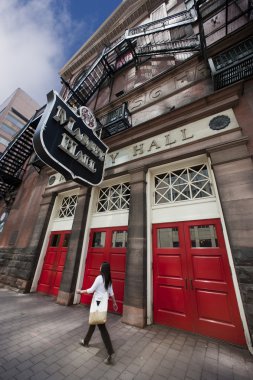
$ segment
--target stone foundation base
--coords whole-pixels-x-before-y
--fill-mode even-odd
[[[21,293],[28,293],[30,290],[30,285],[31,287],[30,281],[25,280],[14,277],[8,276],[0,276],[0,279],[1,287],[7,286],[18,289]]]
[[[146,310],[144,309],[133,307],[134,306],[123,305],[123,313],[122,322],[130,325],[138,327],[143,328],[146,326]]]
[[[61,305],[68,306],[73,304],[74,297],[74,293],[70,293],[59,290],[56,302]]]

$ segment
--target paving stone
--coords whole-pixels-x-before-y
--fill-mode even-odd
[[[12,368],[7,370],[2,373],[0,373],[0,378],[1,380],[5,380],[14,379],[15,377],[15,375],[19,374],[19,372],[16,368]]]
[[[38,372],[34,374],[29,378],[32,380],[44,380],[48,379],[49,375],[49,374],[44,371],[39,371],[41,372]]]
[[[140,371],[140,367],[138,365],[134,364],[130,364],[127,368],[129,372],[134,373],[132,374],[136,374]]]
[[[184,378],[186,374],[186,369],[182,368],[174,367],[171,372],[171,375],[179,378],[180,379],[184,379]]]
[[[166,380],[169,378],[156,374],[150,379],[155,380]]]
[[[53,374],[46,379],[48,380],[61,380],[66,379],[64,375],[60,373],[57,373]],[[77,379],[79,379],[78,376]]]
[[[28,369],[25,369],[27,370],[21,372],[15,376],[15,380],[25,380],[30,379],[33,375],[32,371]]]
[[[31,370],[34,372],[32,373],[37,373],[44,370],[46,367],[47,369],[47,364],[43,362],[40,362],[36,364],[31,367]]]
[[[104,374],[104,379],[113,380],[118,379],[120,375],[120,373],[116,371],[112,368],[111,368],[105,373]]]
[[[133,380],[134,378],[134,374],[128,371],[124,371],[119,375],[119,379],[122,380]]]
[[[59,372],[61,368],[59,364],[55,363],[54,363],[50,365],[45,368],[45,371],[50,375],[56,373],[54,372]]]

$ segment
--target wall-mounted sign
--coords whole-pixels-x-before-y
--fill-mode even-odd
[[[92,120],[90,109],[88,116],[84,117],[84,115],[80,116],[71,108],[65,103],[55,91],[52,91],[47,95],[48,103],[35,132],[33,142],[35,151],[41,160],[64,176],[68,180],[73,180],[78,183],[84,185],[98,185],[103,179],[105,158],[108,148],[98,137],[92,129],[93,125],[86,126],[85,120]]]

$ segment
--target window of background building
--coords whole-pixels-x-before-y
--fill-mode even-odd
[[[17,132],[13,129],[4,123],[2,123],[1,128],[2,130],[12,136],[14,136]]]
[[[21,122],[17,117],[10,113],[6,116],[6,119],[13,123],[14,125],[20,129],[24,127],[23,126],[25,125],[25,122]]]
[[[3,228],[8,216],[8,213],[5,211],[1,214],[0,219],[0,234],[3,230]]]
[[[9,141],[0,136],[0,144],[2,144],[6,146],[8,146],[9,142]]]

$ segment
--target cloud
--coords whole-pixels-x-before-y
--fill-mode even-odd
[[[66,62],[69,57],[67,52],[69,47],[73,44],[79,29],[85,26],[73,21],[68,9],[69,4],[69,0],[0,0],[0,44],[1,48],[0,71],[0,104],[19,87],[25,91],[41,105],[46,104],[46,94],[52,89],[59,91],[61,86],[58,73],[60,69]]]

